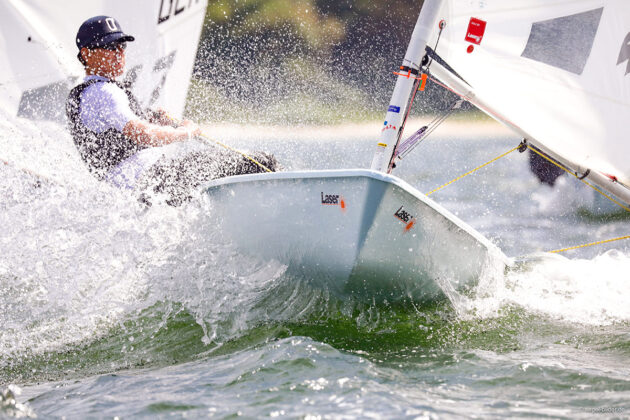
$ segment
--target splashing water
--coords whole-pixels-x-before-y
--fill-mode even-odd
[[[626,274],[630,266],[630,254],[614,250],[590,258],[533,257],[505,271],[491,257],[471,296],[444,290],[450,301],[424,307],[376,305],[336,300],[325,290],[314,288],[310,279],[293,276],[284,265],[238,254],[222,234],[220,221],[213,217],[212,202],[197,200],[175,209],[161,204],[146,208],[133,198],[89,177],[63,128],[47,123],[28,124],[8,118],[0,121],[0,150],[11,165],[0,165],[0,256],[0,357],[4,383],[63,379],[148,366],[172,368],[180,362],[227,354],[226,370],[247,357],[252,346],[263,352],[286,354],[286,346],[300,346],[303,340],[284,337],[307,336],[308,348],[326,348],[325,362],[341,352],[344,358],[366,357],[374,363],[363,378],[345,374],[360,385],[370,378],[402,375],[393,367],[378,365],[380,358],[390,364],[434,361],[451,358],[441,353],[463,348],[465,355],[452,358],[491,366],[520,361],[520,353],[502,357],[501,352],[524,347],[520,335],[528,322],[558,322],[574,326],[622,326],[630,321],[630,311],[624,303],[630,292]],[[261,140],[259,129],[233,131],[230,127],[217,135],[232,136],[234,142],[271,150],[296,169],[360,166],[373,143],[353,136],[352,142],[337,142],[338,129],[314,137],[307,128],[298,142],[290,132],[281,139],[274,133]],[[294,362],[305,386],[309,393],[325,392],[331,385],[307,374],[315,365],[306,358]],[[513,375],[526,374],[557,365],[537,356],[528,358]],[[485,211],[471,210],[465,219],[473,224],[485,219]],[[257,377],[244,372],[241,381],[250,387]],[[321,145],[324,140],[337,149],[335,154]],[[437,180],[424,177],[419,182],[438,184]],[[265,368],[255,365],[249,370],[265,372]],[[21,405],[21,413],[35,414]],[[273,351],[265,347],[268,341],[274,343]],[[17,416],[17,402],[10,415]],[[425,172],[433,168],[418,165]],[[37,172],[41,178],[21,169]]]
[[[0,243],[0,288],[3,292],[0,301],[0,344],[4,359],[49,351],[58,351],[81,342],[97,339],[135,312],[150,307],[160,301],[178,302],[185,305],[207,332],[203,339],[208,342],[217,338],[215,330],[228,311],[236,312],[239,305],[255,298],[250,295],[282,274],[283,266],[257,262],[234,254],[228,244],[222,243],[216,222],[209,217],[213,210],[195,203],[176,209],[161,204],[146,208],[133,197],[92,179],[80,161],[69,136],[58,126],[17,122],[11,127],[6,119],[0,133],[1,149],[10,164],[1,166],[0,192],[2,196],[0,223],[3,227]]]
[[[198,201],[179,209],[159,205],[147,209],[119,191],[91,179],[81,164],[69,137],[61,127],[47,124],[9,123],[8,117],[2,124],[2,148],[13,164],[2,168],[3,211],[0,216],[4,229],[1,242],[3,259],[0,265],[0,281],[5,292],[0,303],[3,329],[0,344],[11,355],[49,351],[100,337],[132,313],[164,301],[183,303],[204,331],[203,342],[221,341],[270,316],[248,312],[267,296],[262,292],[284,279],[285,266],[269,261],[256,261],[236,253],[221,239],[220,222],[211,218],[212,210]],[[625,254],[612,252],[591,260],[543,259],[503,275],[490,261],[473,299],[445,289],[459,317],[493,317],[504,305],[514,305],[572,322],[603,324],[627,320],[630,313],[623,304],[623,297],[630,294],[629,285],[622,276],[630,264],[630,259]],[[17,168],[37,168],[44,181]],[[229,324],[230,333],[218,331]]]
[[[10,385],[0,393],[0,416],[5,417],[5,416],[15,418],[36,418],[37,416],[31,408],[24,404],[16,402],[16,398],[21,394],[21,389],[14,385]]]
[[[562,257],[545,257],[528,269],[511,273],[506,280],[506,286],[500,293],[503,299],[519,304],[530,310],[542,312],[562,320],[592,325],[607,325],[617,322],[630,321],[630,308],[627,303],[627,298],[630,294],[630,282],[627,274],[630,269],[630,256],[619,251],[611,250],[592,259],[569,259]]]

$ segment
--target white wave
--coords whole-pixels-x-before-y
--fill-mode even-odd
[[[563,321],[588,325],[606,325],[630,321],[630,306],[627,302],[630,298],[630,255],[616,250],[612,250],[590,259],[571,259],[553,254],[539,254],[506,273],[490,272],[481,280],[476,297],[465,302],[462,312],[463,316],[468,318],[479,317],[483,318],[499,316],[501,309],[507,305],[516,305],[529,311]]]

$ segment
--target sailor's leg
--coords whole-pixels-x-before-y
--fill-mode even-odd
[[[214,179],[229,176],[245,174],[267,172],[264,168],[244,156],[231,151],[220,149],[207,149],[192,152],[176,160],[166,160],[153,166],[147,176],[149,188],[152,195],[162,195],[168,204],[176,206],[191,199],[194,191],[204,184]],[[253,159],[273,171],[279,170],[280,166],[274,156],[263,152],[256,152],[249,155]]]
[[[252,152],[244,156],[239,156],[237,161],[234,165],[225,168],[225,176],[267,172],[268,169],[273,172],[283,170],[275,157],[276,156],[260,151]]]

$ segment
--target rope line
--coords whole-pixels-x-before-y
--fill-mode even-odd
[[[252,162],[258,166],[265,171],[271,173],[273,171],[263,164],[259,162],[247,154],[239,150],[229,146],[217,140],[212,138],[203,132],[202,132],[200,137],[207,143],[214,143],[226,149],[234,152],[239,154]],[[176,118],[167,113],[164,115],[176,125],[181,125],[181,122]]]
[[[44,175],[24,167],[20,167],[6,160],[2,157],[0,157],[0,163],[4,165],[26,174],[32,176],[38,180],[38,182],[41,181],[52,183],[58,185],[64,185],[62,182],[50,176]]]
[[[616,204],[630,213],[630,208],[620,203],[616,200],[579,176],[562,165],[531,146],[527,145],[527,148],[551,163],[562,169],[576,178],[583,183],[587,185],[612,202]],[[630,238],[630,234],[626,236],[593,242],[560,249],[548,251],[550,253],[559,253],[572,250],[579,249],[602,244],[623,240]]]
[[[626,235],[628,236],[624,236],[616,238],[604,240],[599,241],[585,244],[555,250],[549,251],[546,252],[553,253],[559,253],[567,251],[572,250],[603,244],[622,240],[629,239],[630,235]]]
[[[517,146],[489,161],[463,174],[441,186],[425,194],[428,196],[465,177],[517,150],[522,147],[522,143]],[[549,253],[560,253],[572,250],[584,248],[613,242],[628,239],[630,239],[630,235],[604,240],[554,250],[546,251]],[[579,176],[553,160],[538,151],[527,145],[527,148],[579,179]],[[585,181],[580,180],[613,202],[630,212],[630,208],[626,207],[615,200],[611,197],[604,193],[596,187]]]
[[[555,161],[536,149],[531,147],[532,146],[527,145],[527,148],[563,170],[570,174],[582,182],[587,185],[612,202],[616,204],[625,210],[630,212],[630,208],[620,203],[616,200],[593,185],[581,178],[575,173],[571,171],[559,163]]]
[[[479,166],[471,170],[444,184],[425,194],[428,196],[465,177],[475,172],[492,163],[513,152],[521,147],[521,143],[519,145],[506,152]]]
[[[212,142],[218,145],[241,155],[255,164],[267,172],[274,172],[266,166],[245,153],[237,149],[231,147],[223,143],[208,136],[203,132],[200,137],[208,142]]]

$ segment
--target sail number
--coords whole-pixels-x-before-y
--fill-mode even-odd
[[[199,0],[161,0],[160,5],[158,16],[158,25],[168,20],[173,16],[176,16],[189,9],[194,5],[198,5],[201,1]]]

